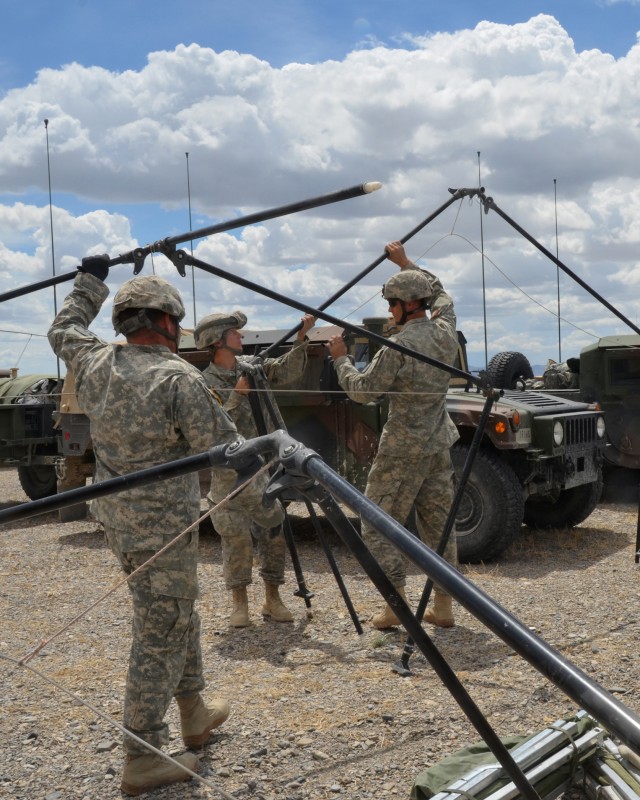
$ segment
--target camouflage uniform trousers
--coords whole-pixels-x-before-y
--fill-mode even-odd
[[[128,582],[133,608],[132,641],[126,685],[123,719],[124,726],[145,741],[158,748],[168,742],[168,727],[163,720],[172,697],[200,692],[204,686],[200,639],[200,620],[194,604],[198,592],[197,575],[197,533],[191,532]],[[125,573],[129,574],[154,555],[154,551],[121,551],[117,531],[106,529],[106,539],[118,558]],[[144,747],[125,735],[124,746],[128,754],[149,753]],[[165,544],[173,537],[165,536]]]
[[[252,573],[255,538],[260,565],[260,576],[266,582],[280,585],[284,584],[286,544],[281,526],[269,529],[261,527],[252,522],[249,516],[239,511],[223,508],[213,512],[212,517],[215,528],[221,537],[223,557],[223,576],[228,590],[252,584]]]
[[[452,501],[454,490],[454,476],[449,449],[437,453],[410,459],[378,453],[369,474],[365,495],[396,520],[405,525],[414,504],[417,529],[421,540],[435,551],[441,537]],[[363,540],[396,588],[406,585],[406,565],[402,553],[390,542],[365,523],[362,529]],[[452,531],[443,555],[446,561],[453,566],[457,566],[457,550],[455,540],[455,531]]]

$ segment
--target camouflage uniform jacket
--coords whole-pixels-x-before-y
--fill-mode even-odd
[[[198,370],[163,346],[107,343],[88,330],[88,326],[97,315],[108,293],[107,287],[94,276],[80,273],[48,333],[52,348],[74,372],[79,407],[89,416],[96,461],[96,482],[205,451],[213,446],[234,441],[238,437],[234,424],[211,395]],[[164,533],[176,534],[199,517],[199,477],[193,473],[95,500],[92,511],[105,525],[120,532],[122,550],[160,549]]]
[[[237,356],[235,368],[225,369],[213,363],[209,364],[202,374],[209,387],[221,398],[224,408],[233,420],[240,434],[248,439],[259,435],[254,419],[248,396],[241,395],[232,391],[243,373],[238,367],[238,362],[252,362],[253,356]],[[296,340],[291,349],[280,357],[264,359],[263,366],[265,375],[271,386],[282,386],[293,382],[303,373],[307,362],[307,341]],[[274,430],[270,416],[263,410],[268,431]]]
[[[379,442],[378,453],[405,457],[418,450],[423,455],[429,455],[450,447],[459,437],[455,426],[446,411],[446,394],[449,383],[449,373],[384,346],[376,354],[364,371],[360,372],[345,355],[335,360],[335,366],[340,384],[352,400],[362,403],[372,402],[388,392],[389,396],[388,417]],[[444,290],[438,278],[427,270],[422,270],[431,281],[433,293],[429,300],[433,319],[427,317],[408,321],[400,332],[389,338],[408,348],[448,364],[454,364],[457,352],[456,319],[451,298]]]

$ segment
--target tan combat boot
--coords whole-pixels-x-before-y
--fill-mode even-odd
[[[180,714],[182,738],[186,747],[198,747],[202,745],[208,740],[211,730],[221,725],[229,717],[230,709],[228,701],[221,699],[210,699],[206,705],[200,694],[194,694],[175,697],[178,705]]]
[[[434,599],[433,606],[425,612],[423,620],[439,627],[450,628],[455,625],[455,621],[452,609],[452,601],[450,596],[436,590],[434,593]]]
[[[183,781],[190,780],[192,776],[179,767],[155,754],[128,755],[127,757],[122,776],[121,791],[130,796],[136,796],[152,790],[161,786]],[[195,771],[198,764],[198,757],[190,752],[172,757],[191,771]]]
[[[269,617],[275,621],[280,622],[293,622],[293,615],[282,601],[279,594],[279,588],[277,584],[271,583],[265,581],[265,602],[262,609],[262,613],[264,617]]]
[[[233,609],[229,619],[230,626],[239,628],[250,626],[250,620],[249,616],[247,588],[245,586],[233,588],[232,595]]]
[[[372,625],[379,630],[383,630],[391,627],[401,625],[400,621],[391,607],[387,603],[384,609],[376,614],[372,618]],[[408,602],[406,596],[404,587],[396,587],[398,594],[402,597],[405,602]]]

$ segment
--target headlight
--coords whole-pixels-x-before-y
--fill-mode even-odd
[[[562,444],[564,437],[564,431],[562,423],[559,421],[555,421],[553,429],[553,434],[554,442],[556,446],[560,446]]]
[[[598,417],[597,419],[596,428],[598,438],[603,438],[605,436],[606,428],[604,417]]]

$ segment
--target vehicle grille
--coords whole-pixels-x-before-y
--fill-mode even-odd
[[[565,420],[565,444],[567,446],[584,443],[595,442],[597,438],[596,427],[596,417],[592,415],[587,416],[579,416]]]

